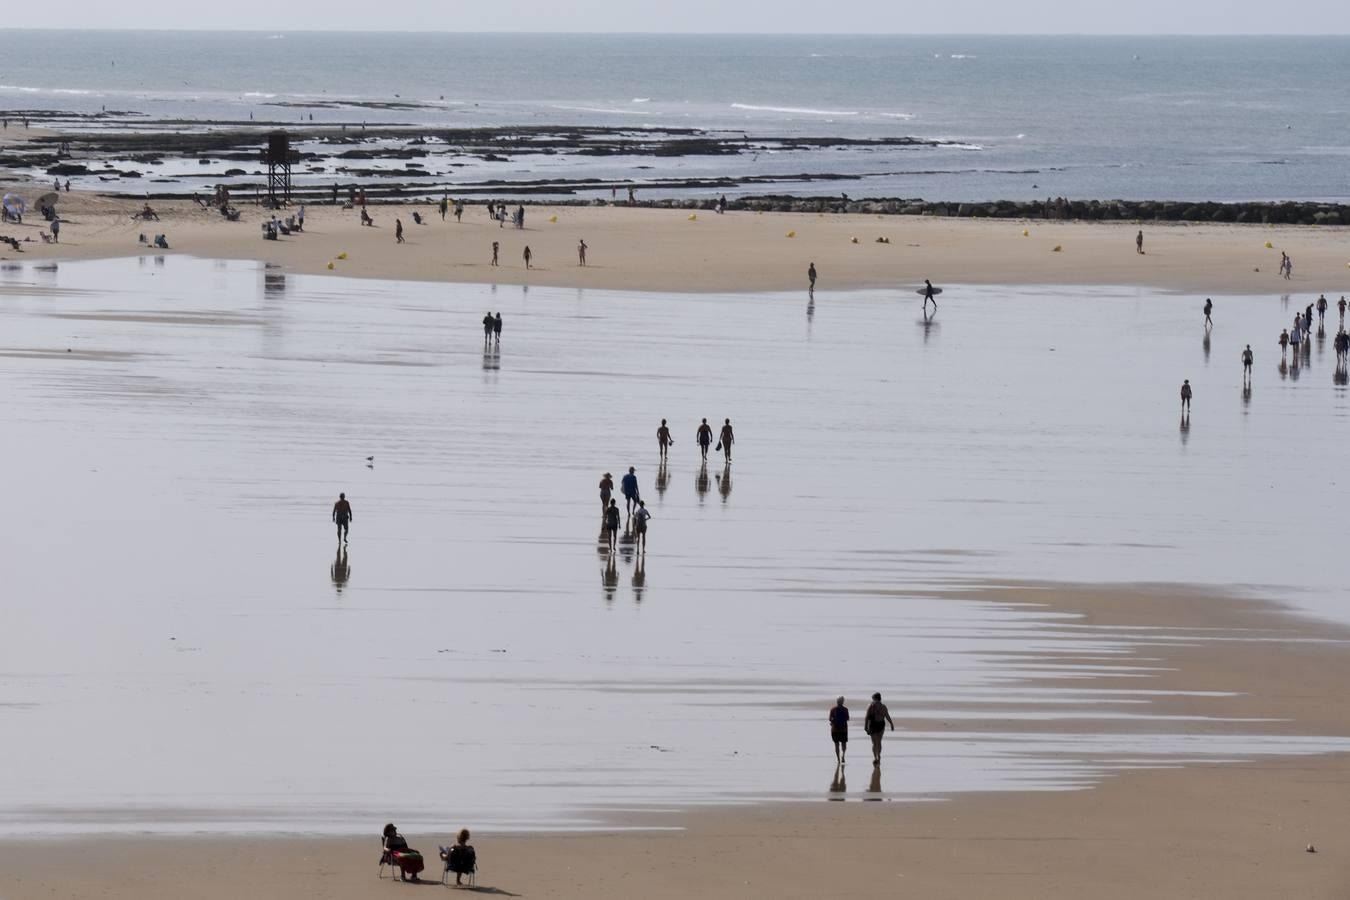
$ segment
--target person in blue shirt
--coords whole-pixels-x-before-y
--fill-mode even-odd
[[[849,711],[845,704],[845,697],[839,696],[836,702],[836,706],[830,709],[828,716],[837,762],[842,766],[845,762],[848,738],[848,723],[850,715]]]
[[[627,514],[631,516],[633,511],[639,500],[639,496],[638,481],[635,474],[635,467],[630,467],[627,474],[621,479],[621,490],[626,499]]]

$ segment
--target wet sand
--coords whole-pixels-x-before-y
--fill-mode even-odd
[[[360,227],[357,211],[328,206],[307,206],[306,233],[263,242],[259,225],[271,214],[245,203],[241,221],[232,223],[189,202],[155,202],[162,221],[131,221],[137,202],[75,192],[60,199],[64,222],[60,245],[39,244],[40,216],[0,232],[33,240],[20,255],[0,244],[0,259],[73,259],[133,256],[146,251],[137,236],[165,233],[174,253],[210,258],[262,259],[293,273],[331,273],[350,277],[653,291],[707,292],[805,290],[807,263],[817,264],[821,290],[914,288],[926,277],[938,284],[1118,285],[1211,294],[1301,291],[1345,293],[1349,260],[1343,227],[1145,224],[1147,254],[1134,253],[1135,223],[1064,223],[776,213],[698,213],[695,222],[679,210],[529,206],[526,230],[500,229],[487,218],[483,200],[470,202],[461,223],[441,222],[432,205],[371,207],[376,227]],[[1295,277],[1287,283],[1277,273],[1281,250],[1295,259]],[[588,267],[578,267],[577,244],[583,238],[590,247]],[[408,241],[395,244],[394,218],[403,220]],[[501,242],[500,267],[490,267],[492,241]],[[532,271],[525,271],[521,252],[528,243],[534,255]],[[413,211],[420,210],[428,224],[414,225]]]
[[[1213,335],[1202,337],[1198,297],[1080,288],[952,287],[932,321],[887,294],[818,292],[809,314],[802,294],[663,295],[320,279],[247,263],[148,258],[0,270],[9,472],[0,538],[11,548],[0,704],[11,764],[0,776],[0,825],[17,839],[0,846],[0,889],[8,896],[117,896],[359,896],[376,889],[372,833],[393,818],[426,853],[460,824],[479,831],[486,886],[547,896],[670,891],[773,896],[874,893],[885,872],[944,897],[994,884],[1014,896],[1138,893],[1257,896],[1280,884],[1327,896],[1345,870],[1332,832],[1343,796],[1345,633],[1339,545],[1347,395],[1322,340],[1296,369],[1280,368],[1273,337],[1308,297],[1226,297]],[[858,716],[871,689],[884,691],[899,725],[876,792],[860,737],[840,792],[823,717],[833,695],[846,692]],[[595,481],[634,464],[655,514],[648,555],[596,553]],[[702,416],[733,418],[740,437],[733,466],[699,466],[691,431]],[[340,489],[357,507],[350,548],[336,549],[327,510]],[[662,475],[652,437],[661,415],[676,425],[674,455]],[[1198,390],[1191,420],[1178,426],[1175,389],[1185,374]],[[482,310],[504,312],[502,347],[482,348]],[[1238,353],[1250,341],[1259,353],[1252,392],[1241,392]],[[139,833],[193,837],[183,865],[156,866],[175,839]],[[1281,478],[1293,453],[1306,482],[1292,507]],[[683,830],[615,834],[623,826]]]

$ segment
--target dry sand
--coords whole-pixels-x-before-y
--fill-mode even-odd
[[[21,226],[0,226],[0,233],[33,240],[19,255],[0,245],[0,258],[33,260],[127,256],[146,252],[137,235],[165,233],[174,252],[214,258],[262,259],[299,273],[321,273],[374,278],[673,291],[805,290],[807,263],[816,262],[820,292],[862,288],[913,288],[929,277],[934,283],[1124,285],[1199,293],[1345,293],[1350,279],[1350,228],[1145,224],[1146,255],[1134,253],[1134,223],[1095,224],[803,214],[699,213],[693,222],[684,211],[617,207],[527,207],[525,231],[497,227],[488,220],[482,200],[466,208],[463,223],[441,222],[432,205],[371,207],[377,227],[360,227],[357,212],[330,206],[307,206],[306,232],[274,242],[261,240],[260,223],[271,215],[255,205],[244,205],[242,220],[232,224],[188,201],[154,203],[163,221],[133,222],[137,201],[76,192],[60,198],[63,223],[60,245],[43,245],[37,237],[45,224],[34,214]],[[1295,260],[1295,278],[1285,282],[1277,273],[1281,249]],[[590,245],[588,268],[578,267],[576,248],[582,238]],[[402,218],[408,242],[395,244],[394,218]],[[500,268],[489,266],[492,241],[501,242]],[[521,254],[527,243],[533,251],[534,269],[525,271]],[[412,211],[421,210],[427,225],[414,225]],[[24,193],[35,197],[42,188],[28,185]]]
[[[936,898],[1163,897],[1267,898],[1282,893],[1303,898],[1342,897],[1350,874],[1350,841],[1345,836],[1346,759],[1337,755],[1127,772],[1089,791],[964,796],[945,803],[862,803],[873,771],[864,758],[849,765],[848,801],[677,813],[636,823],[677,827],[681,830],[571,835],[478,836],[482,892],[553,898],[864,897],[899,894]],[[1162,642],[1157,647],[1159,689],[1234,691],[1226,698],[1182,697],[1159,701],[1158,712],[1279,718],[1272,730],[1346,735],[1350,717],[1340,691],[1347,674],[1346,630],[1279,613],[1273,605],[1162,586],[1112,588],[1027,586],[1000,587],[998,597],[1082,612],[1086,624],[1220,629],[1236,642]],[[372,836],[359,838],[108,838],[12,841],[0,845],[0,893],[8,899],[63,898],[366,898],[411,888],[375,880],[378,826],[372,822]],[[904,734],[890,743],[884,778],[903,778]],[[411,835],[412,844],[432,856],[445,835]],[[989,588],[974,587],[970,596],[988,598]]]

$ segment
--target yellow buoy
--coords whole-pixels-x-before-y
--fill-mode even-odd
[[[1273,243],[1269,241],[1266,241],[1264,245],[1266,249],[1273,249]]]
[[[793,231],[788,231],[785,236],[788,238],[795,238],[795,230],[791,230]]]
[[[1062,252],[1062,245],[1057,245],[1054,247],[1052,252]]]
[[[334,270],[335,266],[335,264],[331,261],[327,263],[327,269],[330,270]]]
[[[348,254],[345,252],[340,252],[337,257],[338,260],[345,260],[348,258]]]
[[[688,221],[696,221],[697,219],[697,215],[692,213],[688,216]]]
[[[559,220],[556,214],[550,216],[548,221],[551,223],[555,223]]]

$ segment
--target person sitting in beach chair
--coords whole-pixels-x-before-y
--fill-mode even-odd
[[[421,853],[408,847],[406,840],[398,831],[393,823],[389,823],[383,828],[382,843],[382,851],[380,859],[379,877],[383,877],[384,867],[389,866],[392,870],[398,870],[402,881],[418,881],[417,875],[425,868]]]
[[[361,225],[373,227],[373,220],[364,206],[360,209],[361,219]]]
[[[476,851],[468,842],[470,838],[470,832],[466,827],[458,832],[455,844],[448,847],[439,847],[440,858],[446,863],[442,878],[442,884],[447,884],[450,872],[456,875],[455,886],[461,886],[466,875],[470,887],[474,886],[476,873]]]
[[[163,234],[157,234],[154,239],[154,246],[159,249],[168,250],[170,248],[165,235]]]

